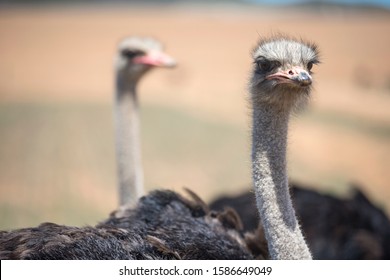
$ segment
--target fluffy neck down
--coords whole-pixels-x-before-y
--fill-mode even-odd
[[[312,259],[311,254],[302,234],[292,203],[289,191],[288,183],[286,157],[288,124],[290,111],[270,106],[256,106],[253,110],[253,132],[252,137],[253,142],[252,151],[252,172],[258,210],[263,224],[268,244],[270,254],[272,259]]]

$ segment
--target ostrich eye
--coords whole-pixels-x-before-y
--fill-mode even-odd
[[[121,55],[126,58],[128,59],[132,59],[137,56],[145,54],[141,51],[133,50],[124,49],[126,50],[122,50]]]
[[[310,71],[312,68],[314,63],[313,62],[309,62],[307,65],[307,69]]]
[[[272,62],[266,59],[262,58],[256,61],[258,68],[261,72],[266,72],[270,71],[273,67],[274,66]]]

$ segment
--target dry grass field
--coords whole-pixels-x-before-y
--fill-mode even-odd
[[[139,88],[142,105],[142,142],[147,190],[163,187],[181,191],[184,186],[191,188],[207,201],[220,194],[235,194],[250,186],[249,128],[250,124],[246,85],[251,65],[250,51],[260,36],[280,32],[309,39],[319,44],[323,63],[314,69],[316,82],[311,105],[307,111],[293,120],[289,143],[289,172],[292,179],[327,193],[347,195],[351,181],[359,183],[370,198],[390,213],[390,38],[390,12],[383,11],[311,10],[231,6],[197,7],[172,6],[152,7],[84,7],[3,8],[0,12],[0,228],[26,227],[45,221],[75,225],[93,224],[105,218],[117,205],[112,113],[113,87],[113,57],[117,41],[128,34],[154,36],[164,42],[167,52],[178,60],[179,66],[174,70],[157,69],[143,80]]]

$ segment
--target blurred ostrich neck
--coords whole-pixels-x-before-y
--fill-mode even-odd
[[[116,87],[117,88],[115,104],[116,138],[116,153],[118,165],[119,193],[120,205],[134,206],[139,197],[143,194],[143,174],[141,160],[140,133],[139,128],[139,111],[136,90],[137,79],[130,80],[127,74],[119,71],[117,74]]]
[[[253,125],[252,168],[254,185],[259,213],[263,223],[270,254],[272,259],[311,259],[311,255],[301,232],[292,203],[289,191],[286,165],[287,134],[288,132],[289,110],[285,110],[273,105],[265,104],[255,104],[253,111]]]

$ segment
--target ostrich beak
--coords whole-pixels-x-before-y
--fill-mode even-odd
[[[304,87],[312,84],[312,79],[310,75],[307,71],[300,67],[293,67],[290,69],[286,70],[282,70],[270,75],[266,76],[267,81],[268,80],[276,80],[280,83],[286,83],[293,84]]]
[[[160,52],[154,51],[156,52],[151,52],[146,54],[142,56],[136,57],[133,59],[133,63],[146,65],[153,66],[166,67],[170,68],[176,66],[176,62],[173,58],[162,52]]]

